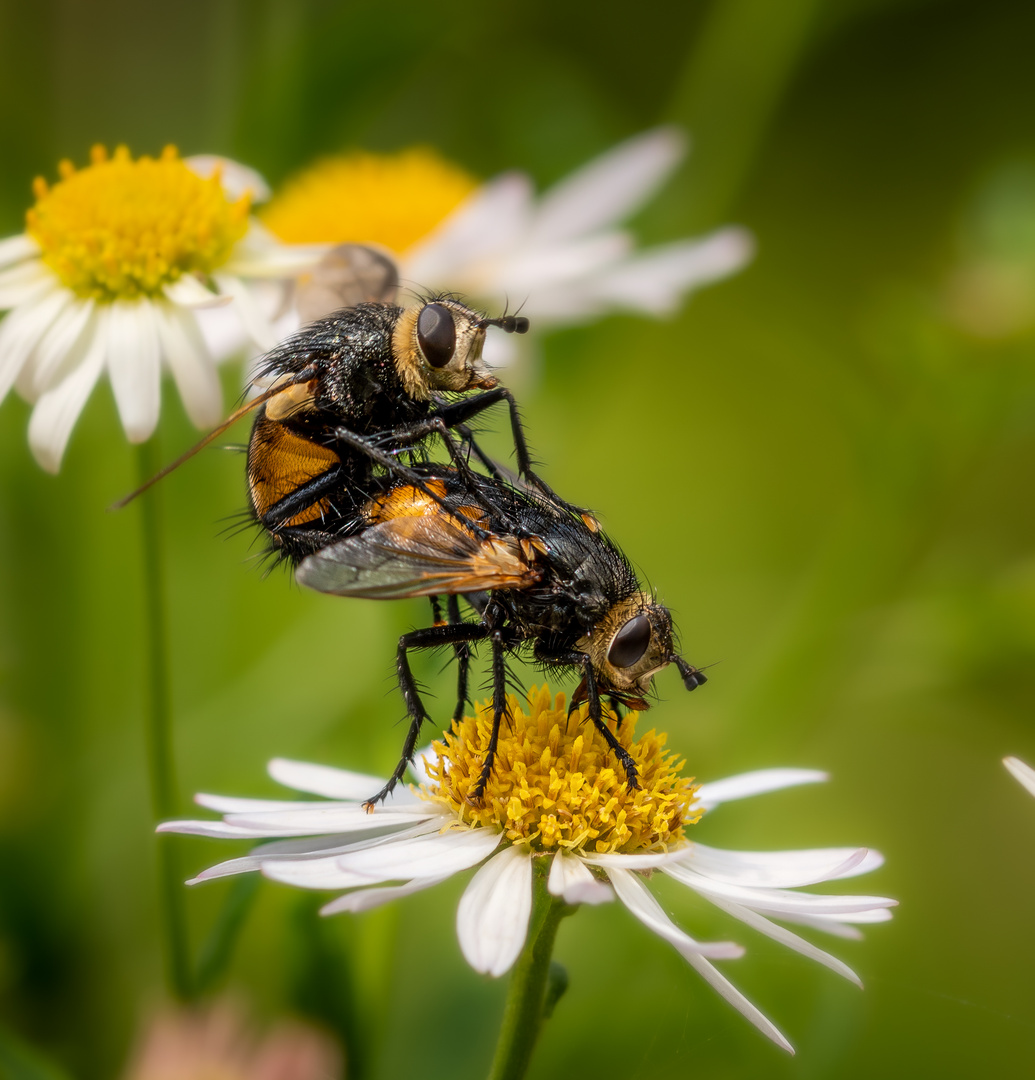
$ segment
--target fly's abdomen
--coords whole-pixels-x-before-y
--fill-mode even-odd
[[[341,461],[333,449],[293,431],[284,423],[272,420],[263,413],[255,420],[248,450],[247,470],[251,507],[261,523],[271,509],[303,485],[321,475]],[[324,498],[312,503],[287,520],[277,523],[281,526],[298,526],[319,520],[329,511],[329,500]]]

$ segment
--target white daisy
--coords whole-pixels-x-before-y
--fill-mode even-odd
[[[381,784],[380,779],[327,767],[277,759],[270,763],[270,776],[287,786],[331,801],[286,802],[199,795],[200,805],[223,814],[223,821],[181,821],[164,823],[159,830],[223,838],[272,840],[250,853],[202,871],[191,884],[256,869],[272,879],[308,889],[348,890],[324,906],[323,914],[363,911],[430,887],[459,872],[479,866],[458,904],[457,929],[462,952],[475,970],[499,977],[513,965],[525,943],[531,906],[534,861],[549,860],[548,891],[572,905],[619,899],[639,921],[669,943],[728,1001],[778,1045],[792,1052],[789,1042],[710,962],[739,957],[744,950],[732,942],[702,943],[690,937],[668,917],[643,881],[652,870],[665,873],[740,921],[860,984],[847,965],[771,919],[851,938],[860,936],[855,924],[887,921],[895,901],[877,896],[827,895],[798,891],[800,887],[862,874],[882,865],[880,855],[861,847],[772,852],[725,851],[688,840],[687,829],[722,802],[825,779],[821,772],[775,768],[700,785],[679,773],[683,763],[664,750],[665,737],[651,732],[634,742],[635,713],[618,724],[617,733],[637,763],[642,787],[630,791],[598,733],[585,720],[585,707],[569,720],[561,694],[555,703],[546,688],[530,692],[527,713],[511,698],[512,724],[501,736],[494,771],[483,800],[472,803],[466,795],[478,775],[491,727],[491,710],[484,706],[420,761],[420,790],[399,790],[372,814],[362,804]]]
[[[637,250],[632,236],[618,225],[646,204],[673,171],[685,153],[685,138],[676,128],[654,129],[624,142],[579,169],[537,198],[530,176],[512,171],[480,184],[429,150],[415,149],[389,157],[362,153],[324,159],[296,177],[263,210],[263,220],[278,237],[291,242],[378,243],[398,259],[403,282],[422,289],[457,291],[491,311],[519,305],[538,327],[579,323],[618,309],[660,315],[671,314],[691,291],[738,271],[752,257],[752,237],[741,228],[722,228],[705,237]],[[487,345],[487,359],[503,363],[514,340],[498,335],[501,340]]]
[[[1030,794],[1035,795],[1035,770],[1015,757],[1009,756],[1002,760],[1008,770]]]
[[[221,171],[203,158],[196,172],[169,147],[157,158],[132,159],[122,146],[110,158],[102,147],[93,148],[90,165],[79,170],[64,161],[55,185],[38,178],[34,187],[36,201],[26,214],[26,233],[0,241],[0,309],[9,312],[0,324],[0,402],[13,385],[34,407],[29,428],[29,443],[40,465],[52,472],[59,468],[72,428],[98,379],[107,371],[122,423],[130,442],[143,442],[153,433],[159,417],[161,367],[170,369],[190,419],[200,427],[210,427],[222,416],[221,390],[213,362],[199,330],[199,310],[224,303],[231,307],[244,333],[265,350],[275,342],[274,330],[251,294],[252,280],[288,279],[315,263],[326,248],[284,246],[249,216],[250,196],[243,188],[259,181],[247,170],[227,162]]]

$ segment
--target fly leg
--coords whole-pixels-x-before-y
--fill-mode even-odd
[[[259,519],[262,525],[272,532],[279,526],[319,501],[323,497],[338,488],[346,479],[346,471],[341,464],[333,465],[322,473],[295,488],[291,493],[274,503]]]
[[[335,439],[364,454],[374,462],[385,468],[390,474],[395,475],[410,483],[438,505],[464,528],[470,530],[475,537],[481,540],[487,539],[490,534],[464,515],[456,513],[447,506],[445,500],[430,489],[419,473],[402,465],[390,454],[374,445],[366,439],[343,427],[335,428]]]
[[[453,721],[458,723],[462,720],[466,706],[469,702],[468,687],[469,666],[472,653],[470,642],[462,642],[454,645],[454,651],[457,663],[457,701],[453,716]],[[454,595],[450,595],[447,599],[448,620],[451,625],[462,625],[458,598]]]
[[[592,663],[588,655],[575,651],[557,659],[561,662],[576,664],[583,668],[583,683],[573,696],[569,709],[569,716],[578,706],[581,700],[587,700],[589,716],[609,748],[621,764],[625,772],[630,789],[639,789],[638,772],[634,759],[622,745],[603,719],[601,700]],[[580,697],[580,689],[584,694],[584,698]]]
[[[400,760],[384,787],[362,805],[369,813],[389,795],[403,775],[413,756],[423,723],[432,719],[425,709],[409,665],[408,650],[416,648],[432,648],[444,645],[455,645],[483,639],[491,632],[484,623],[460,623],[453,625],[435,626],[412,631],[400,637],[397,650],[396,667],[398,681],[410,720],[410,725],[406,735]]]
[[[450,428],[457,428],[494,479],[505,480],[506,476],[496,463],[480,450],[465,422],[500,401],[507,403],[518,473],[532,487],[554,504],[581,517],[586,511],[563,500],[538,475],[534,469],[517,403],[509,389],[505,387],[497,387],[460,401],[440,404],[433,415]]]
[[[614,714],[619,722],[622,720],[624,714],[623,711],[623,706],[619,699],[609,695],[607,700],[609,707]]]
[[[381,446],[398,450],[414,445],[433,433],[442,439],[450,459],[469,490],[473,492],[477,489],[478,500],[489,509],[499,512],[499,508],[491,501],[483,485],[478,485],[479,476],[471,469],[469,459],[472,451],[494,479],[507,483],[507,478],[497,464],[480,449],[466,425],[452,425],[437,412],[426,418],[394,428],[378,436],[376,442]],[[459,442],[453,435],[455,429],[460,436]]]
[[[509,723],[511,718],[506,698],[506,672],[503,636],[500,629],[491,631],[493,695],[493,724],[482,768],[477,781],[468,794],[472,800],[480,799],[483,795],[492,771],[498,744],[501,721],[505,715]]]

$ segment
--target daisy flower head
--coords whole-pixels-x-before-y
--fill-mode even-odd
[[[198,795],[200,805],[223,814],[223,821],[174,821],[159,826],[160,831],[269,841],[248,854],[204,870],[191,883],[257,869],[273,880],[304,888],[342,892],[324,906],[321,913],[360,912],[435,885],[460,872],[478,867],[457,907],[457,932],[463,955],[477,971],[496,977],[510,970],[526,945],[537,874],[559,905],[597,904],[618,898],[634,917],[673,946],[721,995],[777,1044],[790,1052],[788,1040],[711,962],[740,957],[744,949],[732,942],[700,942],[686,934],[667,915],[644,882],[652,872],[664,873],[742,922],[857,983],[859,978],[842,962],[780,924],[795,923],[843,937],[859,937],[856,924],[885,921],[895,901],[877,896],[819,894],[799,891],[800,887],[857,875],[881,866],[881,856],[862,847],[770,852],[726,851],[696,841],[701,816],[723,802],[826,778],[810,770],[772,769],[702,784],[683,774],[683,762],[665,748],[665,736],[651,731],[636,739],[636,713],[609,724],[637,763],[641,786],[631,790],[598,732],[586,720],[586,707],[568,717],[563,694],[554,699],[546,687],[530,691],[525,709],[510,698],[510,728],[501,733],[494,770],[482,800],[467,795],[478,778],[492,727],[492,709],[485,704],[458,724],[415,763],[420,785],[396,790],[383,806],[368,814],[363,805],[381,780],[337,769],[277,759],[270,763],[270,776],[286,786],[330,801],[288,802]]]
[[[1022,786],[1031,794],[1035,796],[1035,769],[1015,757],[1009,756],[1003,759],[1003,763],[1007,769]]]
[[[389,250],[399,262],[401,279],[424,290],[455,290],[488,310],[517,305],[539,326],[575,324],[621,309],[658,316],[673,313],[689,292],[738,271],[752,256],[752,239],[743,228],[723,228],[701,239],[681,240],[640,251],[621,224],[649,201],[684,157],[686,140],[678,129],[663,126],[620,143],[538,196],[528,174],[513,170],[482,183],[426,147],[390,155],[359,153],[324,158],[288,182],[263,210],[263,221],[275,235],[289,242],[375,243]],[[505,362],[512,343],[501,341],[490,346],[486,357],[493,363]]]
[[[213,426],[222,412],[221,391],[214,365],[198,326],[204,309],[224,304],[233,310],[243,332],[264,349],[275,343],[274,331],[250,292],[256,280],[288,279],[317,261],[324,249],[291,247],[276,240],[250,216],[251,189],[262,181],[242,166],[200,158],[198,172],[170,146],[158,158],[132,158],[124,146],[110,154],[98,145],[84,169],[62,161],[55,184],[38,177],[23,234],[0,241],[0,311],[8,312],[0,324],[0,402],[13,385],[34,407],[29,426],[29,446],[47,471],[58,471],[72,429],[97,381],[107,371],[124,431],[131,442],[143,442],[153,433],[159,417],[161,369],[171,370],[188,416],[199,427]]]

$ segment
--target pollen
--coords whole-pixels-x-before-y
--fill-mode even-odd
[[[698,822],[704,810],[696,804],[697,785],[682,773],[685,762],[665,750],[666,736],[653,730],[636,740],[637,713],[630,713],[620,720],[610,711],[606,721],[637,764],[639,787],[631,789],[622,770],[588,716],[586,704],[568,717],[563,693],[553,699],[547,687],[531,689],[525,710],[514,696],[508,696],[510,718],[503,720],[495,764],[482,799],[473,799],[468,795],[480,774],[492,726],[492,709],[488,703],[479,704],[473,717],[464,717],[434,748],[440,760],[428,769],[432,782],[422,787],[423,796],[448,806],[466,826],[497,828],[512,842],[545,852],[566,849],[574,853],[624,853],[664,851],[683,840],[685,827]]]
[[[91,164],[78,170],[67,160],[59,165],[60,180],[51,185],[41,177],[34,182],[35,203],[27,212],[27,231],[41,246],[43,260],[65,285],[79,296],[103,302],[159,296],[165,286],[190,273],[204,278],[224,264],[248,227],[249,195],[231,203],[224,193],[218,173],[204,180],[191,171],[171,146],[156,159],[144,156],[134,161],[125,147],[119,146],[111,156],[98,145],[91,152]]]
[[[433,231],[477,186],[475,179],[428,148],[417,147],[389,155],[360,152],[323,158],[291,179],[260,213],[264,224],[282,241],[296,243],[377,243],[396,253],[404,253]]]

